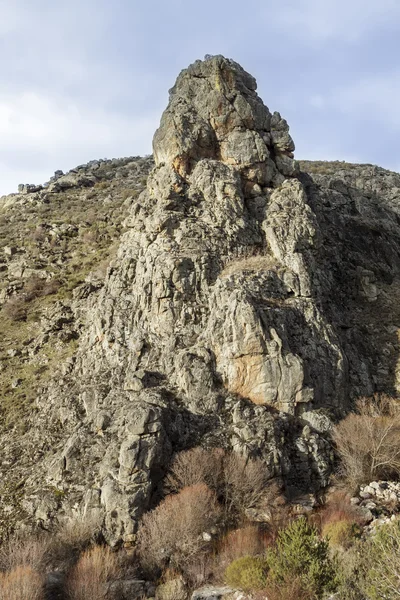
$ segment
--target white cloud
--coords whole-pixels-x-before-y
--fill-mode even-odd
[[[371,136],[374,136],[373,127],[377,124],[384,124],[390,128],[400,129],[400,114],[398,109],[400,102],[400,70],[394,72],[377,74],[362,78],[352,84],[342,88],[332,90],[330,96],[327,100],[332,108],[338,109],[343,113],[352,115],[358,119],[365,119],[366,127],[371,126]]]
[[[318,94],[314,95],[309,98],[309,102],[312,107],[317,109],[320,110],[324,109],[326,105],[326,101],[324,97],[321,95]]]
[[[0,95],[0,137],[2,144],[0,171],[0,194],[8,193],[16,190],[17,183],[21,182],[42,183],[38,178],[46,172],[45,180],[58,168],[66,169],[74,167],[77,163],[103,157],[143,154],[151,152],[151,141],[154,131],[158,125],[159,115],[148,113],[137,118],[113,113],[97,107],[84,107],[51,98],[31,92],[26,92],[19,95]],[[14,156],[21,156],[18,169],[15,166]]]
[[[287,0],[280,3],[275,16],[280,26],[291,31],[296,37],[313,42],[331,41],[335,39],[350,42],[355,42],[371,31],[379,31],[379,27],[390,26],[397,21],[397,25],[400,17],[400,2],[395,0]]]

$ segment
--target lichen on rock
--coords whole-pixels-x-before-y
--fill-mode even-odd
[[[350,183],[317,182],[300,170],[293,158],[294,145],[286,122],[279,113],[271,113],[256,93],[256,80],[233,61],[219,56],[196,62],[179,75],[154,138],[154,167],[140,196],[130,201],[119,248],[101,287],[77,292],[69,310],[75,315],[89,315],[79,329],[79,348],[61,375],[55,376],[36,399],[35,426],[26,434],[32,449],[31,463],[24,461],[20,520],[48,527],[56,520],[80,513],[99,522],[106,540],[112,544],[134,540],[137,522],[163,476],[174,452],[200,444],[229,448],[245,456],[262,457],[270,477],[280,476],[289,488],[312,492],[327,484],[332,466],[332,451],[326,434],[332,418],[344,414],[351,397],[389,383],[380,376],[381,348],[367,349],[360,318],[368,305],[388,295],[388,286],[400,279],[399,238],[392,213],[388,208],[378,217],[393,234],[380,242],[359,214],[368,209],[375,219],[380,210]],[[361,256],[355,247],[365,235],[374,240]],[[390,275],[375,251],[378,243],[391,263]],[[50,185],[79,185],[75,177],[60,177]],[[48,434],[46,449],[39,443],[40,429]],[[63,490],[55,499],[47,491],[52,489]]]

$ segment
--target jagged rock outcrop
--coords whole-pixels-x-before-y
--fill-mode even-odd
[[[148,178],[146,190],[131,203],[117,255],[109,267],[104,284],[88,291],[80,287],[69,309],[77,320],[87,315],[79,330],[79,348],[37,398],[33,426],[18,443],[27,445],[24,458],[18,458],[12,432],[4,435],[1,443],[6,455],[2,472],[5,481],[13,468],[14,491],[3,490],[3,523],[10,504],[14,519],[50,527],[52,522],[79,513],[98,520],[109,543],[133,541],[138,517],[147,508],[174,451],[199,444],[231,448],[247,456],[261,456],[271,477],[282,477],[290,489],[314,491],[327,484],[332,464],[332,451],[326,436],[333,418],[344,414],[352,398],[381,389],[395,393],[398,315],[390,302],[400,276],[400,223],[395,192],[390,194],[390,205],[341,178],[318,182],[302,171],[293,159],[294,146],[285,120],[277,113],[271,114],[256,93],[256,81],[236,63],[220,56],[196,62],[179,75],[153,141],[155,165]],[[59,176],[51,185],[57,193],[68,187],[75,175]],[[386,314],[371,315],[380,303],[386,307]],[[90,184],[74,179],[76,186]],[[96,177],[91,170],[85,181]]]

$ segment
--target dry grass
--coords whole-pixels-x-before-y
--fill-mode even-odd
[[[330,492],[325,501],[325,504],[318,510],[312,513],[309,517],[309,521],[321,532],[329,525],[342,522],[354,523],[358,525],[362,525],[362,520],[358,511],[350,502],[351,495],[343,487]]]
[[[50,548],[50,538],[46,536],[26,538],[20,535],[7,539],[0,547],[0,569],[6,571],[13,571],[19,567],[29,567],[38,571],[42,570],[43,566],[46,561],[46,557]]]
[[[65,587],[67,600],[99,600],[106,597],[107,589],[106,584],[110,581],[117,579],[119,574],[118,560],[116,554],[111,551],[110,548],[102,546],[96,546],[84,552],[69,573],[66,580]]]
[[[273,256],[254,255],[241,258],[239,258],[227,263],[221,273],[221,277],[227,276],[245,271],[266,271],[276,269],[277,265],[277,261]]]
[[[138,533],[138,551],[143,567],[151,572],[155,572],[159,569],[168,566],[184,571],[186,567],[199,557],[210,544],[202,535],[208,533],[217,525],[220,517],[220,509],[214,492],[209,489],[205,484],[198,484],[183,489],[178,494],[167,496],[165,500],[152,511],[144,515]]]
[[[316,600],[316,596],[314,592],[306,587],[300,577],[297,577],[290,579],[289,576],[287,580],[278,584],[268,583],[266,591],[265,589],[263,599],[274,600]],[[254,600],[258,600],[257,595]]]
[[[255,556],[263,553],[268,545],[267,537],[257,525],[248,525],[247,526],[230,531],[225,535],[219,544],[218,552],[215,558],[214,565],[214,574],[217,579],[222,582],[224,578],[224,574],[228,565],[237,559],[247,556]]]
[[[44,599],[43,588],[43,577],[36,572],[29,566],[18,566],[10,572],[0,573],[0,594],[1,600],[40,600]]]

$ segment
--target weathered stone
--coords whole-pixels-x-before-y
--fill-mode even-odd
[[[16,254],[17,250],[18,249],[13,246],[5,246],[3,249],[5,256],[10,257],[14,256]]]
[[[150,598],[154,597],[155,588],[151,583],[144,580],[132,579],[125,580],[118,580],[105,585],[108,600],[142,600],[145,598]]]
[[[191,600],[219,600],[226,597],[233,598],[235,593],[239,593],[231,588],[226,586],[214,587],[210,586],[206,586],[196,590],[192,593]]]
[[[188,593],[185,583],[181,577],[172,579],[164,583],[159,585],[156,589],[155,596],[156,600],[186,600]]]
[[[79,282],[72,299],[46,304],[36,341],[29,345],[29,370],[46,369],[47,349],[72,349],[69,356],[40,386],[23,443],[24,453],[14,453],[22,444],[15,431],[2,434],[1,522],[33,523],[49,528],[59,515],[82,515],[96,521],[109,544],[133,543],[138,522],[159,485],[174,452],[200,444],[224,447],[246,457],[261,457],[269,477],[280,477],[289,491],[301,496],[327,485],[334,461],[328,435],[333,421],[345,413],[352,399],[381,390],[400,389],[400,377],[397,373],[397,298],[400,287],[400,246],[398,228],[400,177],[371,167],[334,168],[325,176],[300,173],[292,155],[294,148],[286,121],[277,113],[272,114],[257,95],[255,80],[234,62],[219,56],[196,62],[180,74],[154,139],[155,164],[143,192],[138,182],[153,164],[151,159],[98,160],[57,175],[36,199],[50,209],[55,198],[69,201],[63,190],[73,187],[78,196],[111,206],[115,196],[126,216],[118,251],[108,268]],[[59,226],[57,218],[39,226],[40,269],[58,270],[66,260],[62,251],[50,263],[46,262],[46,244],[79,244],[84,227]],[[24,291],[24,273],[33,275],[21,239],[17,251],[8,255],[2,302]],[[1,199],[0,208],[12,216],[34,199],[21,194]],[[8,496],[8,478],[25,481],[11,501]],[[298,510],[307,511],[313,506],[307,501]],[[388,485],[388,498],[398,493]],[[78,253],[67,258],[77,264]],[[16,356],[6,357],[5,362],[12,364]]]

